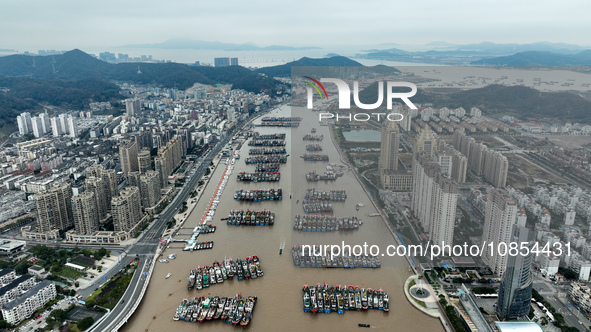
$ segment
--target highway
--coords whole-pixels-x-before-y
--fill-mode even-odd
[[[173,218],[183,204],[190,196],[212,161],[227,143],[230,137],[233,137],[236,132],[241,129],[253,119],[261,115],[267,111],[252,115],[244,122],[237,124],[214,148],[198,159],[198,163],[195,169],[191,171],[189,179],[184,185],[181,190],[167,207],[140,236],[135,244],[126,249],[127,256],[119,263],[124,267],[136,257],[140,257],[140,265],[136,271],[127,289],[122,298],[109,314],[104,317],[102,321],[89,330],[97,332],[108,331],[112,329],[133,310],[133,305],[138,298],[143,288],[143,284],[146,277],[144,273],[149,270],[151,264],[156,264],[153,260],[162,235],[167,228],[167,222]],[[108,279],[118,272],[119,268],[114,268],[104,276]]]

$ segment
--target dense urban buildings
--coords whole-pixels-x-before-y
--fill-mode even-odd
[[[477,175],[483,175],[486,181],[490,182],[494,187],[501,188],[506,186],[506,183],[508,171],[508,162],[507,157],[496,151],[491,150],[485,145],[481,143],[477,143],[473,137],[467,137],[463,131],[454,132],[452,141],[454,148],[462,153],[468,160],[468,164],[471,170]]]

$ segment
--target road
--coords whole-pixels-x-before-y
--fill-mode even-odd
[[[236,132],[241,129],[253,119],[265,113],[267,111],[257,113],[250,117],[244,122],[238,124],[212,149],[198,160],[198,166],[191,173],[190,177],[181,190],[167,207],[140,236],[135,244],[126,250],[127,256],[122,260],[121,265],[126,266],[133,258],[140,257],[140,264],[121,300],[105,318],[90,331],[108,331],[111,329],[132,310],[133,304],[140,294],[146,277],[143,272],[148,270],[150,263],[157,249],[162,235],[167,228],[167,222],[174,217],[182,205],[190,196],[212,161],[227,143],[230,137],[233,137]],[[105,276],[108,279],[119,271],[115,268]]]

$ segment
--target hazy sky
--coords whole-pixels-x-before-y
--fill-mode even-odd
[[[238,43],[253,42],[260,46],[274,45],[307,46],[357,45],[376,46],[382,43],[423,44],[432,41],[445,41],[455,43],[469,43],[485,41],[526,43],[540,41],[563,42],[584,45],[590,44],[587,32],[591,31],[590,9],[591,3],[585,0],[548,1],[544,0],[446,1],[436,0],[414,1],[288,1],[242,0],[205,1],[201,0],[184,1],[118,0],[86,1],[64,0],[32,0],[16,1],[0,0],[0,48],[35,51],[39,49],[64,49],[114,46],[135,43],[153,43],[175,38],[185,38]]]

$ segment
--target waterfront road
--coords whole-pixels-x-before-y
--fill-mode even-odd
[[[151,259],[151,257],[141,257],[139,263],[137,270],[134,274],[129,286],[120,300],[110,313],[99,323],[91,331],[109,331],[132,310],[134,301],[141,293],[146,276],[144,272],[148,270]]]

